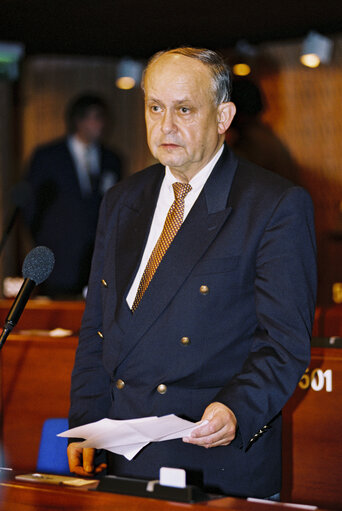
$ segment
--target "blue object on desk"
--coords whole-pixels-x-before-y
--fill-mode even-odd
[[[68,439],[66,438],[56,437],[57,434],[69,429],[67,418],[51,418],[46,420],[43,425],[39,451],[36,469],[39,472],[68,475],[70,474],[67,456],[67,451]]]

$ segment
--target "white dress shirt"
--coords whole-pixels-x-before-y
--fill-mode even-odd
[[[85,144],[75,136],[68,137],[68,146],[75,164],[79,184],[83,195],[88,195],[92,193],[91,181],[90,180],[90,175],[98,175],[100,171],[100,155],[98,146],[94,144]]]
[[[142,276],[151,254],[162,232],[167,214],[175,198],[172,184],[177,182],[177,178],[172,174],[168,166],[165,169],[165,176],[162,183],[149,234],[141,262],[133,283],[127,295],[126,300],[130,308],[132,307],[140,282]],[[223,151],[223,144],[211,161],[192,178],[189,183],[193,189],[185,196],[184,214],[183,221],[184,221],[202,190],[204,185],[221,155]]]

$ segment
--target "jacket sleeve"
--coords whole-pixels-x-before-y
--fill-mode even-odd
[[[299,187],[291,187],[283,194],[274,209],[261,239],[256,256],[255,303],[258,323],[250,351],[242,369],[216,396],[216,400],[224,403],[233,410],[237,418],[243,447],[247,448],[272,425],[272,421],[279,413],[294,391],[310,360],[310,340],[315,308],[316,290],[316,253],[312,202],[306,191]]]

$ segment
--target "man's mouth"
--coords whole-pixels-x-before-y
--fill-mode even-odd
[[[169,149],[179,148],[180,146],[178,144],[170,143],[163,143],[159,145],[164,148]]]

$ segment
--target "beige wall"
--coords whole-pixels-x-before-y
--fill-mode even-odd
[[[298,61],[301,46],[298,42],[265,46],[263,50],[277,62],[278,72],[262,78],[261,83],[268,105],[264,118],[290,150],[300,168],[300,178],[313,196],[317,210],[317,226],[319,231],[336,228],[339,214],[339,204],[342,198],[342,72],[342,37],[336,38],[333,59],[329,65],[323,65],[316,69],[305,68]]]
[[[315,205],[316,228],[319,253],[319,302],[331,302],[331,288],[334,281],[342,281],[342,109],[342,36],[334,37],[334,49],[332,61],[315,69],[305,68],[298,62],[302,43],[298,42],[263,45],[263,52],[276,63],[276,72],[261,76],[260,82],[266,98],[268,107],[263,117],[287,147],[298,165],[299,181],[309,190]]]

